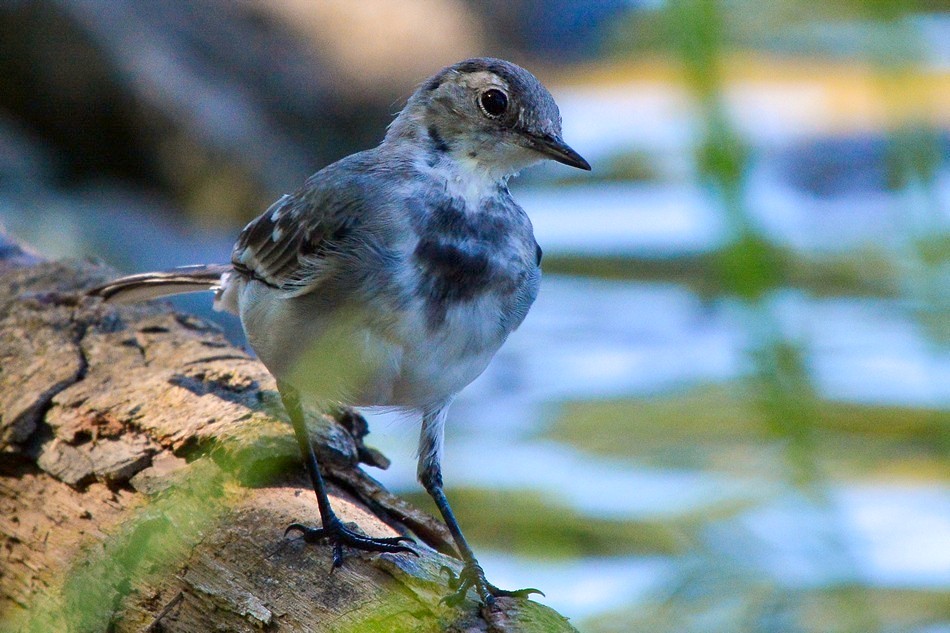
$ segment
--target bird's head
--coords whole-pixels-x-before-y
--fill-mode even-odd
[[[417,89],[391,127],[387,139],[409,135],[421,142],[434,160],[444,156],[494,175],[507,176],[543,159],[550,159],[585,170],[591,170],[588,162],[564,142],[561,133],[561,119],[558,107],[548,90],[531,73],[512,63],[495,58],[472,58],[445,68],[427,80]]]

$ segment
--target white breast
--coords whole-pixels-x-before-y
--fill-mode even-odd
[[[393,392],[399,398],[425,404],[443,402],[451,398],[481,374],[504,341],[506,336],[499,326],[499,300],[493,295],[489,294],[475,300],[458,303],[448,309],[444,322],[434,331],[428,331],[423,322],[412,328],[413,335],[402,358],[400,373]]]

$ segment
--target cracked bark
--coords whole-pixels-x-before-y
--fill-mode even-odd
[[[360,421],[311,414],[310,423],[340,517],[372,535],[415,534],[421,556],[349,554],[343,567],[330,574],[330,548],[306,545],[282,532],[291,521],[318,524],[319,516],[271,377],[257,361],[227,343],[215,326],[154,304],[116,308],[82,296],[82,290],[112,276],[112,271],[85,263],[48,263],[16,246],[0,234],[0,541],[0,630],[151,631],[574,631],[563,617],[535,602],[500,599],[494,613],[481,612],[473,601],[456,610],[439,603],[448,592],[442,566],[459,571],[458,561],[440,552],[451,552],[450,537],[441,523],[385,490],[358,466],[360,461],[385,465],[386,458],[364,445]]]

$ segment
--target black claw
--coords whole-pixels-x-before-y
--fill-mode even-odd
[[[478,564],[474,562],[466,563],[461,573],[457,575],[453,570],[445,566],[440,567],[440,573],[445,573],[448,577],[448,585],[452,592],[440,601],[452,607],[460,605],[466,599],[469,589],[475,588],[481,600],[489,609],[493,607],[496,597],[511,597],[525,599],[534,594],[545,595],[539,589],[529,588],[517,590],[503,590],[486,581],[484,572]]]
[[[447,584],[449,588],[454,590],[458,588],[459,582],[460,582],[459,577],[454,571],[454,570],[444,565],[440,567],[440,574],[445,573],[448,577]]]
[[[534,588],[527,588],[516,590],[503,590],[489,584],[489,590],[494,597],[514,597],[527,599],[533,594],[537,594],[541,596],[546,596],[541,590]]]
[[[285,537],[291,532],[296,530],[300,532],[304,541],[312,544],[317,543],[326,538],[330,538],[328,532],[323,528],[314,528],[297,523],[293,523],[286,528],[284,535]]]
[[[357,550],[386,553],[394,553],[405,552],[418,556],[418,552],[402,544],[404,542],[414,542],[409,538],[404,536],[377,538],[367,536],[345,527],[339,520],[332,520],[327,522],[328,527],[315,528],[296,523],[291,524],[285,531],[285,536],[293,531],[299,531],[304,541],[312,544],[327,540],[333,545],[332,564],[332,569],[342,566],[344,559],[344,546]]]
[[[343,550],[341,542],[335,542],[333,546],[332,564],[331,571],[338,568],[342,566],[343,562]]]
[[[444,597],[439,601],[451,607],[458,607],[466,598],[470,585],[461,585],[459,584],[453,587],[449,587],[454,591]]]
[[[414,543],[414,540],[409,537],[405,536],[398,536],[396,537],[381,537],[371,539],[375,542],[379,543],[394,544],[398,544],[404,542],[410,543]]]

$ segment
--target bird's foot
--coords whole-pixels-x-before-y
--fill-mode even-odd
[[[484,572],[478,563],[473,560],[464,565],[462,572],[458,575],[450,568],[444,566],[440,569],[449,576],[448,585],[453,592],[441,600],[451,606],[457,606],[465,600],[469,589],[474,588],[483,604],[490,609],[494,604],[495,598],[503,597],[527,598],[532,594],[545,595],[540,590],[533,588],[528,588],[517,590],[503,590],[493,585],[487,581]]]
[[[412,543],[412,539],[406,536],[390,537],[383,538],[366,536],[347,527],[334,515],[329,520],[325,520],[323,527],[315,528],[296,523],[291,524],[285,531],[285,536],[293,531],[299,531],[306,543],[319,543],[327,540],[333,547],[333,568],[340,567],[343,563],[343,546],[364,551],[389,553],[406,552],[418,556],[415,550],[401,543],[405,542]]]

